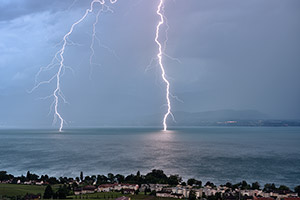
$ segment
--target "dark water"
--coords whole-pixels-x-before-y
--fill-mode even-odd
[[[62,133],[58,133],[54,131],[38,130],[0,130],[0,170],[5,170],[15,175],[26,174],[27,170],[40,174],[46,174],[56,176],[78,176],[81,170],[85,175],[115,173],[127,174],[134,173],[139,170],[144,174],[152,169],[162,169],[168,174],[179,174],[186,179],[192,177],[220,184],[230,181],[235,183],[244,180],[251,182],[258,181],[263,184],[269,182],[273,182],[277,184],[284,184],[293,187],[300,184],[300,127],[268,128],[264,127],[248,128],[232,128],[206,127],[204,128],[183,128],[165,132],[155,129],[124,128],[120,129],[85,129],[67,130]]]

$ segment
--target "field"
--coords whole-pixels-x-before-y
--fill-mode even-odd
[[[43,194],[45,190],[46,186],[30,185],[12,184],[0,184],[0,196],[7,196],[11,197],[16,196],[23,196],[27,194],[27,193],[32,194]],[[59,185],[56,185],[52,186],[53,189],[54,190],[58,189]]]
[[[8,197],[25,196],[27,193],[32,194],[39,194],[43,195],[43,194],[45,190],[46,186],[29,185],[13,184],[0,184],[0,199],[4,196]],[[87,199],[93,200],[97,199],[106,200],[112,200],[117,198],[118,197],[123,196],[127,196],[131,198],[131,200],[175,200],[171,198],[161,198],[153,196],[145,195],[141,193],[137,195],[123,194],[116,192],[103,192],[101,193],[97,193],[80,195],[76,196],[75,195],[66,197],[69,199],[82,199],[89,200]],[[56,191],[59,187],[59,185],[52,185],[53,190]]]
[[[0,195],[3,196],[23,196],[27,194],[28,193],[35,194],[39,194],[37,193],[43,194],[45,189],[45,186],[29,185],[8,184],[0,184]]]

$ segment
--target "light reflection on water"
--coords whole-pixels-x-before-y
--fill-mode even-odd
[[[57,176],[78,176],[81,170],[87,175],[95,174],[120,173],[125,174],[136,173],[139,169],[143,174],[153,169],[162,169],[168,174],[179,174],[185,178],[195,177],[205,181],[209,180],[219,184],[229,181],[236,182],[244,179],[248,181],[272,182],[294,186],[300,183],[300,148],[298,144],[300,140],[300,128],[219,128],[211,127],[205,128],[173,129],[165,132],[154,128],[147,128],[143,129],[133,128],[81,129],[67,130],[61,133],[50,130],[0,130],[0,170],[6,170],[10,173],[17,175],[24,174],[29,170],[39,174],[46,174]]]

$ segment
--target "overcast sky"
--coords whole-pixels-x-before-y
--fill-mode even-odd
[[[172,93],[182,99],[183,103],[172,98],[173,111],[181,111],[196,112],[223,109],[253,109],[264,113],[273,118],[300,119],[300,0],[295,0],[172,0],[165,0],[165,14],[168,19],[169,27],[166,54],[179,59],[180,63],[164,56],[167,75],[170,80]],[[165,86],[161,79],[159,68],[154,62],[150,68],[148,65],[157,52],[157,47],[154,41],[156,25],[159,19],[156,14],[157,0],[120,0],[110,7],[115,13],[103,13],[97,26],[97,33],[102,45],[95,44],[95,56],[93,62],[98,64],[91,67],[89,63],[92,28],[99,5],[95,6],[95,12],[90,14],[80,25],[76,26],[70,38],[76,45],[66,47],[65,64],[74,70],[67,70],[62,78],[62,90],[69,104],[60,104],[59,110],[68,123],[68,127],[79,126],[99,126],[121,121],[126,116],[134,118],[160,113],[162,117],[166,109],[164,96]],[[68,32],[72,23],[80,19],[90,4],[89,0],[9,0],[0,1],[0,126],[20,127],[27,126],[51,126],[53,113],[48,114],[52,99],[40,100],[39,98],[47,96],[54,90],[55,84],[44,85],[29,95],[28,91],[35,85],[35,76],[40,67],[48,65],[56,52],[61,46],[62,37]],[[38,81],[45,80],[53,75],[54,70],[40,74]],[[164,31],[160,39],[164,40]]]

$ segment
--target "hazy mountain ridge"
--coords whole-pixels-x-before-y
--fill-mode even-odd
[[[239,110],[225,109],[223,110],[208,111],[200,112],[196,112],[192,113],[190,112],[178,111],[173,113],[175,121],[168,119],[168,125],[173,126],[219,126],[217,125],[224,126],[224,125],[231,126],[300,126],[300,120],[275,120],[266,114],[263,113],[256,110]],[[161,125],[163,116],[160,114],[156,114],[154,115],[150,115],[139,121],[139,125],[145,125],[154,126]]]

